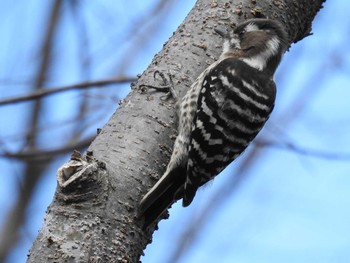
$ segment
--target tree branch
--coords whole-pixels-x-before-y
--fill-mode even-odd
[[[121,77],[119,78],[107,80],[101,80],[85,82],[65,86],[61,87],[46,88],[42,88],[38,89],[31,93],[26,95],[0,100],[0,105],[12,104],[21,102],[25,102],[25,101],[38,99],[40,98],[58,93],[76,89],[95,88],[114,84],[129,83],[137,80],[136,78],[130,77]]]
[[[294,152],[298,154],[314,157],[333,160],[349,160],[350,158],[350,153],[341,153],[331,152],[302,147],[291,142],[284,141],[280,142],[276,142],[267,140],[260,139],[253,142],[258,147],[272,147],[276,148],[283,149]]]
[[[95,137],[96,136],[92,136],[80,141],[76,143],[72,143],[56,149],[50,150],[35,149],[29,150],[22,152],[10,153],[12,152],[6,152],[0,153],[0,157],[8,158],[13,159],[24,161],[37,162],[44,162],[58,155],[68,153],[76,149],[80,150],[87,147]]]

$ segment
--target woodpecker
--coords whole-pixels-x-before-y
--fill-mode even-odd
[[[226,32],[216,29],[215,31],[224,38],[222,54],[219,59],[202,72],[182,99],[179,105],[179,120],[178,135],[175,141],[172,154],[166,170],[160,179],[141,200],[139,210],[139,215],[144,216],[146,226],[155,221],[168,207],[181,198],[183,207],[190,205],[199,187],[211,180],[242,153],[263,127],[273,109],[276,93],[276,88],[273,78],[275,72],[288,45],[288,39],[285,29],[279,22],[269,19],[251,19],[237,26],[233,32]]]

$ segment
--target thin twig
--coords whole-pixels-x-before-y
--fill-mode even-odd
[[[160,29],[159,25],[159,21],[160,21],[171,12],[171,7],[176,1],[163,0],[159,0],[150,11],[146,13],[137,19],[137,21],[134,21],[132,28],[128,30],[130,33],[124,37],[127,41],[128,39],[127,43],[131,43],[127,48],[127,50],[123,53],[124,55],[118,60],[118,64],[117,68],[115,72],[123,73],[129,68],[133,61],[130,57],[135,57],[136,52],[139,52],[140,48],[140,43],[142,43],[142,46],[146,46],[153,39],[148,32],[153,32],[154,35]]]
[[[105,86],[115,84],[125,83],[129,83],[137,80],[136,78],[130,77],[122,77],[118,78],[106,80],[103,80],[84,82],[71,85],[63,86],[64,87],[44,88],[38,89],[33,92],[23,96],[21,96],[0,100],[0,105],[12,104],[41,98],[45,96],[51,95],[53,94],[70,90],[87,88],[91,88]]]
[[[291,142],[276,142],[265,140],[260,140],[262,139],[254,141],[253,143],[258,147],[272,147],[276,148],[283,149],[294,152],[298,154],[310,156],[318,158],[328,159],[335,160],[349,160],[350,158],[350,153],[344,153],[330,152],[322,150],[313,149],[299,146]]]
[[[40,162],[47,161],[47,159],[50,159],[58,155],[63,154],[70,152],[75,149],[81,149],[88,146],[95,137],[96,136],[92,136],[88,138],[87,138],[76,143],[63,146],[63,147],[51,150],[45,150],[39,149],[31,150],[20,152],[13,153],[9,152],[6,152],[0,153],[0,157],[19,160],[23,161]]]

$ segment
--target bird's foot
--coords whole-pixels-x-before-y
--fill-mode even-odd
[[[164,73],[161,72],[157,70],[154,73],[154,79],[157,80],[159,76],[161,80],[161,86],[155,86],[146,84],[142,84],[138,87],[140,88],[142,92],[146,92],[149,88],[154,89],[157,91],[163,92],[167,92],[167,94],[161,97],[161,100],[167,100],[171,97],[176,101],[177,99],[177,95],[171,75],[168,71],[167,76],[166,78],[164,74]]]

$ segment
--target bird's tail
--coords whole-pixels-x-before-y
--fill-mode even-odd
[[[143,198],[140,203],[138,214],[139,214],[139,217],[144,216],[145,228],[149,225],[162,215],[165,210],[170,207],[173,203],[182,197],[183,187],[185,180],[185,169],[180,167],[165,173],[160,179],[152,188]]]

